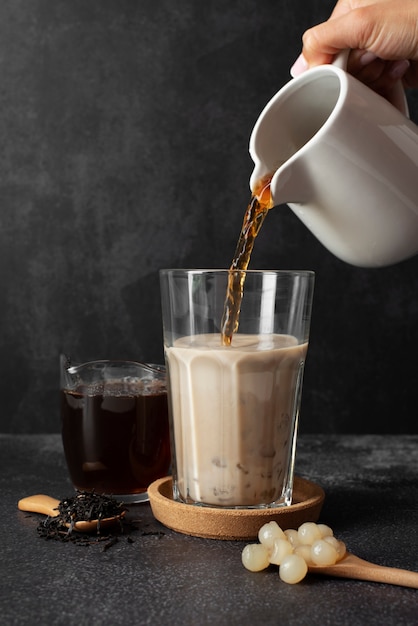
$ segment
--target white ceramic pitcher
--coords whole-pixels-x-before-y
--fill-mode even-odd
[[[274,173],[271,183],[272,196],[275,205],[286,203],[328,250],[345,262],[362,267],[378,267],[393,264],[418,253],[418,127],[403,113],[345,71],[345,55],[332,65],[325,65],[311,69],[289,82],[274,96],[261,113],[250,138],[250,154],[255,164],[249,185],[253,191],[258,181],[267,174]]]

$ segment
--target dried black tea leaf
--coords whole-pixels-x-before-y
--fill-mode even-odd
[[[120,533],[124,533],[124,525],[121,517],[126,511],[124,504],[110,496],[99,494],[93,492],[77,491],[76,495],[62,500],[58,506],[59,514],[55,517],[48,517],[39,523],[37,529],[38,535],[43,538],[75,543],[79,545],[89,545],[101,542],[107,542],[105,546],[106,550],[117,542],[117,538],[114,534],[102,532],[101,521],[108,518],[116,518],[115,522]],[[97,519],[96,536],[75,530],[74,525],[79,521],[91,521]]]

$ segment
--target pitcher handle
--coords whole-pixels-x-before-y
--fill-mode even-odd
[[[348,57],[350,52],[350,49],[345,49],[341,51],[335,56],[333,63],[332,64],[332,65],[345,71],[347,70]]]
[[[409,108],[404,88],[403,87],[402,83],[399,79],[395,85],[392,99],[391,100],[391,104],[407,117],[409,119],[410,117]],[[335,57],[332,65],[345,71],[347,70],[348,57],[351,49],[345,49],[338,53]]]

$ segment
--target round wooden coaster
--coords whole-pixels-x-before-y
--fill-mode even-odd
[[[293,505],[267,509],[224,509],[184,504],[173,500],[172,493],[172,477],[165,477],[152,483],[148,489],[148,493],[152,511],[156,519],[172,530],[185,534],[199,537],[226,540],[252,540],[257,538],[260,527],[265,523],[275,520],[283,530],[291,528],[297,528],[304,522],[318,520],[325,496],[323,489],[319,485],[299,477],[294,478]]]

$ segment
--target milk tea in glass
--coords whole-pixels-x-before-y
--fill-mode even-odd
[[[167,269],[160,272],[163,318],[165,354],[167,368],[174,499],[184,503],[214,507],[241,508],[260,508],[290,505],[292,501],[295,451],[303,375],[308,343],[314,280],[313,271],[234,271],[236,283],[241,285],[243,291],[233,299],[228,290],[231,283],[231,270],[197,270]],[[234,305],[234,332],[224,339],[225,309]]]

